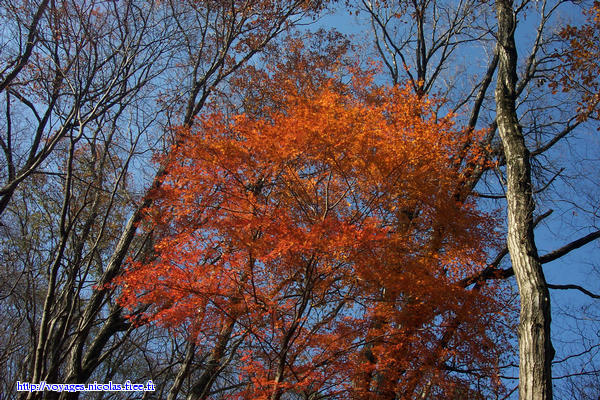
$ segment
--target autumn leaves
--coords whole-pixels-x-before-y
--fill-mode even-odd
[[[449,116],[437,119],[428,98],[415,96],[408,88],[381,88],[362,78],[347,84],[330,77],[312,91],[287,89],[283,96],[262,109],[261,115],[209,113],[190,129],[179,131],[179,140],[163,161],[168,172],[148,214],[149,228],[158,233],[154,260],[148,263],[133,263],[120,281],[123,289],[122,303],[133,309],[148,304],[147,318],[167,327],[188,326],[195,339],[221,368],[214,370],[214,378],[234,381],[233,397],[277,399],[286,393],[343,398],[382,398],[391,393],[415,394],[425,391],[453,393],[466,384],[446,370],[446,362],[493,370],[494,339],[490,337],[499,307],[492,289],[473,292],[454,283],[484,266],[486,248],[493,244],[493,219],[481,212],[461,187],[466,166],[480,163],[478,134],[459,131]],[[452,156],[462,154],[462,164]]]

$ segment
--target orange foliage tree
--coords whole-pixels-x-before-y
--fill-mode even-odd
[[[566,46],[558,51],[556,55],[560,60],[562,64],[558,67],[555,79],[550,85],[555,91],[560,84],[563,91],[572,91],[578,94],[578,116],[581,121],[589,118],[600,119],[600,67],[600,1],[594,1],[592,7],[584,13],[587,17],[586,23],[579,27],[568,25],[560,32],[561,38],[566,42]]]
[[[362,75],[346,83],[331,76],[308,88],[277,75],[277,101],[270,102],[260,113],[231,115],[216,111],[202,117],[193,127],[179,130],[177,143],[162,160],[166,170],[161,188],[153,193],[155,206],[147,210],[147,227],[157,234],[154,259],[145,263],[132,263],[120,280],[123,304],[131,308],[147,305],[146,319],[168,327],[186,326],[206,354],[207,384],[196,396],[207,399],[212,383],[222,379],[230,385],[223,398],[266,399],[295,398],[413,398],[418,395],[450,397],[470,396],[470,383],[456,371],[477,371],[477,376],[492,376],[503,348],[499,325],[502,315],[495,287],[465,287],[460,282],[485,267],[487,250],[495,244],[494,219],[478,209],[473,198],[462,188],[469,169],[482,164],[479,133],[457,129],[449,116],[437,118],[430,99],[417,96],[409,89],[378,87]]]

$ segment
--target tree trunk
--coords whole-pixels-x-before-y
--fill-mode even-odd
[[[496,0],[498,24],[498,49],[500,57],[496,90],[495,94],[496,100],[498,129],[504,148],[507,172],[508,233],[507,242],[519,290],[521,302],[519,333],[520,370],[519,375],[519,393],[522,400],[545,400],[552,399],[551,363],[554,353],[550,336],[550,324],[551,320],[549,295],[534,239],[534,224],[533,215],[534,207],[531,178],[530,155],[525,145],[523,134],[517,118],[516,107],[516,75],[517,55],[514,37],[516,22],[511,0]]]
[[[190,400],[205,400],[209,398],[211,388],[221,371],[222,363],[236,323],[236,319],[233,317],[225,321],[216,340],[216,343],[206,363],[205,369],[199,379],[193,385],[187,399]]]

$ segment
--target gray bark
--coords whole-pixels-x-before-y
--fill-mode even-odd
[[[498,49],[500,58],[495,96],[496,100],[498,129],[502,142],[506,161],[508,218],[508,232],[507,243],[521,298],[520,323],[518,328],[520,361],[519,368],[519,399],[544,400],[552,399],[551,363],[554,353],[550,336],[550,325],[551,319],[549,293],[534,240],[534,206],[531,177],[530,154],[526,147],[516,111],[517,54],[514,37],[516,21],[511,0],[496,0],[498,24]]]

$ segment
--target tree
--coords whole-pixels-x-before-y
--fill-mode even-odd
[[[152,195],[154,206],[146,210],[149,230],[159,233],[152,262],[133,262],[119,282],[123,291],[122,303],[131,308],[148,305],[145,317],[167,327],[188,326],[198,346],[211,348],[203,387],[194,387],[195,398],[208,398],[213,382],[227,380],[229,396],[278,399],[284,395],[303,398],[386,398],[424,396],[451,396],[471,388],[468,381],[455,377],[446,363],[493,372],[501,342],[495,343],[499,336],[500,305],[494,288],[467,290],[461,280],[483,268],[488,247],[494,245],[493,219],[477,210],[472,196],[462,196],[466,170],[482,162],[481,133],[456,130],[449,116],[440,119],[433,113],[432,100],[416,96],[409,88],[377,88],[365,77],[354,77],[353,84],[344,84],[337,78],[324,79],[318,86],[299,85],[294,75],[287,80],[270,80],[271,87],[281,88],[279,100],[262,110],[262,117],[213,113],[203,116],[197,127],[180,129],[175,146],[169,150],[163,183]],[[461,153],[469,166],[457,164],[454,155]],[[236,376],[225,376],[227,366],[233,364]]]
[[[536,356],[530,347],[521,348],[522,357],[537,357],[544,366],[537,368],[522,366],[521,385],[527,385],[528,377],[535,373],[543,376],[546,394],[551,389],[550,366],[553,352],[550,342],[550,316],[548,287],[554,289],[581,289],[585,294],[590,291],[576,285],[546,284],[540,266],[599,238],[598,231],[594,223],[594,211],[587,213],[589,218],[576,228],[591,231],[575,240],[543,256],[538,256],[533,239],[533,228],[540,227],[539,222],[552,214],[552,210],[533,215],[534,208],[550,207],[561,210],[583,186],[575,182],[573,164],[556,161],[567,148],[563,143],[570,137],[576,137],[585,127],[582,123],[590,114],[590,107],[598,105],[594,101],[597,87],[589,84],[597,78],[594,73],[595,35],[592,19],[581,29],[569,27],[559,36],[552,31],[552,25],[561,11],[577,12],[562,2],[495,2],[495,8],[504,12],[495,19],[489,14],[493,9],[486,2],[404,1],[363,1],[361,8],[370,19],[377,53],[381,56],[393,82],[403,75],[424,92],[444,93],[449,108],[456,111],[463,110],[463,118],[470,127],[484,126],[489,128],[486,144],[491,147],[490,160],[496,160],[496,168],[489,170],[475,170],[471,177],[472,188],[481,196],[496,199],[507,198],[512,230],[515,214],[522,214],[520,239],[526,240],[530,274],[535,272],[535,279],[518,278],[519,284],[532,285],[533,291],[524,290],[524,311],[532,310],[543,328],[538,333],[545,340]],[[572,100],[549,91],[544,83],[555,82],[559,70],[564,84],[571,80],[572,89],[587,81],[587,89],[580,91],[580,106],[576,110]],[[484,272],[467,280],[469,282],[511,277],[517,268],[498,268],[509,251],[505,249],[494,257]],[[566,199],[564,190],[557,196],[551,195],[554,183],[563,173],[570,176],[568,185],[577,189]],[[516,188],[514,164],[510,166],[508,152],[511,148],[511,162],[518,158],[523,164],[519,174],[523,187]],[[498,76],[495,100],[489,95],[495,72]],[[531,292],[540,298],[535,311],[529,307]],[[565,39],[571,37],[571,50],[564,51]],[[519,244],[513,242],[511,253],[516,257]],[[516,48],[528,54],[524,57],[517,57]],[[473,61],[478,58],[488,62],[479,66]],[[573,214],[582,209],[579,204],[574,204]],[[518,145],[517,155],[508,144]],[[518,204],[524,206],[518,213],[514,206]],[[501,130],[497,124],[509,121]],[[499,178],[495,184],[491,171]],[[516,202],[515,194],[521,197],[521,203]],[[504,192],[505,184],[513,187]],[[464,62],[461,56],[470,58]]]
[[[586,23],[579,27],[568,25],[561,31],[560,35],[566,42],[559,50],[556,55],[562,63],[555,78],[551,83],[551,87],[557,90],[560,86],[563,91],[573,91],[579,94],[578,110],[580,119],[593,118],[597,120],[600,118],[598,106],[600,102],[600,83],[598,79],[600,72],[600,65],[598,61],[600,50],[598,43],[600,36],[600,2],[595,1],[590,9],[586,13]]]
[[[143,398],[291,397],[493,398],[503,389],[495,384],[515,364],[500,318],[511,328],[516,320],[508,247],[488,245],[505,237],[505,183],[513,161],[505,154],[498,124],[509,117],[529,154],[531,190],[510,191],[530,202],[525,212],[530,248],[535,228],[538,270],[577,270],[577,264],[556,266],[561,257],[597,239],[597,157],[567,156],[584,148],[590,153],[597,120],[597,3],[554,0],[502,2],[508,16],[498,25],[493,1],[405,0],[322,2],[321,1],[177,1],[17,0],[0,1],[0,318],[10,326],[0,329],[1,392],[11,398],[78,398],[79,393],[16,393],[16,380],[73,383],[153,379],[159,391]],[[239,142],[229,144],[237,156],[234,161],[247,164],[245,189],[238,187],[240,199],[252,197],[262,213],[252,217],[256,231],[264,235],[243,242],[226,229],[218,240],[230,237],[230,248],[211,237],[221,258],[212,264],[223,268],[223,249],[237,254],[237,269],[229,269],[222,286],[230,290],[205,308],[205,319],[160,319],[149,303],[130,310],[130,320],[116,299],[120,288],[109,285],[124,270],[125,262],[149,267],[164,261],[155,246],[179,230],[194,229],[181,219],[158,221],[144,209],[170,213],[161,195],[173,193],[178,167],[191,166],[198,134],[211,149],[230,137],[203,136],[216,126],[249,138],[254,134],[240,123],[282,139],[298,134],[292,119],[322,129],[323,115],[335,128],[339,117],[354,122],[347,129],[391,122],[375,111],[393,107],[397,99],[414,102],[413,114],[403,120],[433,128],[454,121],[454,126],[442,130],[457,140],[436,142],[428,132],[412,152],[430,163],[423,169],[452,191],[460,212],[436,204],[438,215],[422,200],[435,189],[426,178],[421,188],[401,183],[397,187],[376,174],[385,161],[365,156],[361,169],[356,162],[336,165],[315,159],[323,148],[298,153],[297,163],[276,176],[269,175],[271,187],[280,190],[267,194],[264,186],[257,192],[260,165],[267,173],[278,155],[274,150],[249,155]],[[556,396],[597,377],[597,335],[581,332],[581,348],[556,344]],[[498,217],[476,254],[467,254],[473,265],[461,267],[459,276],[444,276],[447,241],[459,236],[456,245],[470,247],[446,217],[456,216],[458,225],[469,211],[489,223],[479,209]],[[357,15],[352,26],[370,28],[374,46],[370,49],[360,32],[351,38],[335,32],[310,32],[325,5]],[[548,278],[554,310],[561,294],[571,290],[597,298],[591,285],[567,281],[577,275]],[[254,260],[256,274],[243,274],[241,249],[251,249],[264,258]],[[354,143],[341,134],[332,137],[357,160],[361,142]],[[272,220],[289,229],[286,233],[258,219],[273,215],[276,201],[287,211]],[[564,26],[563,20],[591,5],[583,26]],[[328,220],[308,219],[322,208],[328,192],[344,200],[329,202]],[[359,208],[361,201],[375,208],[345,225],[342,216]],[[369,78],[358,66],[371,65],[364,55],[369,53],[383,68]],[[278,136],[264,127],[289,117],[289,129]],[[510,48],[512,39],[519,54],[500,66],[501,48]],[[97,393],[94,398],[136,398],[136,394]],[[294,114],[293,99],[315,118]],[[512,79],[506,87],[496,84],[495,73]],[[378,189],[411,195],[385,198]],[[281,249],[281,255],[273,253],[283,240],[297,246]],[[446,158],[439,158],[437,144],[447,143]],[[291,233],[303,230],[307,248]],[[394,159],[413,165],[403,150]],[[163,154],[160,163],[150,163],[151,153]],[[351,241],[345,234],[373,233]],[[439,257],[439,266],[424,256],[428,252]],[[351,110],[330,107],[333,98]],[[346,175],[364,176],[361,181],[344,181]],[[164,316],[180,303],[164,304]],[[387,81],[396,88],[378,87],[372,83]],[[281,141],[262,140],[277,149]],[[441,298],[429,284],[441,285]],[[268,284],[290,278],[275,289]],[[253,392],[248,384],[254,380],[258,389]],[[386,276],[365,271],[388,271]]]
[[[116,378],[124,380],[134,373],[123,368],[133,356],[124,349],[142,349],[141,359],[150,365],[154,347],[165,342],[162,332],[132,325],[124,319],[122,309],[115,301],[115,293],[104,285],[121,271],[125,256],[149,257],[151,235],[135,235],[144,202],[141,166],[149,166],[148,152],[169,140],[171,120],[190,123],[201,110],[210,95],[272,40],[303,17],[319,10],[318,1],[276,1],[263,3],[174,1],[157,2],[137,1],[116,2],[63,0],[59,1],[3,2],[0,8],[3,25],[0,60],[2,99],[2,185],[1,200],[3,260],[9,267],[2,274],[18,276],[17,282],[3,284],[1,297],[10,299],[0,311],[20,328],[6,332],[7,351],[2,353],[3,370],[11,373],[1,391],[17,398],[77,398],[79,393],[17,393],[14,389],[17,380],[73,383]],[[164,387],[170,385],[176,372],[180,343],[174,342],[172,360],[165,359]],[[149,367],[150,371],[135,371],[140,376],[161,375]]]
[[[526,147],[516,111],[517,53],[514,37],[516,23],[512,2],[500,0],[496,2],[498,23],[498,49],[499,53],[498,82],[496,86],[496,117],[499,133],[502,140],[506,162],[508,218],[508,229],[507,242],[516,279],[518,284],[521,303],[519,334],[520,361],[519,366],[519,397],[523,399],[552,399],[552,384],[551,363],[555,352],[551,342],[550,329],[551,318],[549,293],[534,239],[534,204],[531,178],[530,153]]]

